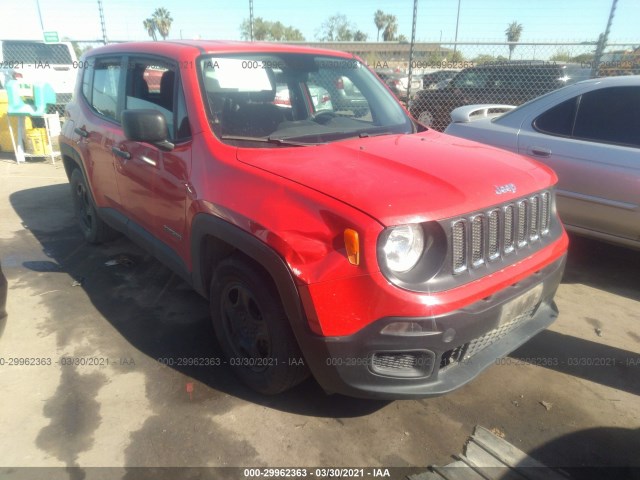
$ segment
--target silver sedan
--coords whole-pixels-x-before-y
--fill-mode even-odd
[[[640,75],[587,80],[546,94],[518,107],[502,105],[473,105],[458,108],[451,113],[452,121],[445,133],[484,143],[523,154],[543,162],[555,170],[559,178],[557,193],[559,213],[567,229],[573,232],[640,249]]]

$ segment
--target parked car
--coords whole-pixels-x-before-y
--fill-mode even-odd
[[[406,104],[409,99],[409,94],[413,95],[422,88],[422,83],[420,75],[412,75],[411,86],[411,92],[408,92],[409,79],[408,74],[400,72],[396,72],[388,74],[383,74],[385,83],[387,84],[392,92],[401,102]]]
[[[640,76],[602,78],[582,82],[545,95],[516,108],[500,106],[495,110],[511,110],[501,115],[490,115],[495,106],[487,105],[461,107],[452,113],[453,122],[445,133],[485,143],[529,156],[546,164],[557,172],[559,179],[557,191],[559,213],[566,227],[577,233],[632,247],[640,247]]]
[[[307,85],[309,94],[316,112],[323,111],[334,111],[329,93],[326,89],[310,84]],[[276,87],[276,96],[275,94],[274,104],[286,109],[291,109],[291,104],[290,93],[287,84],[277,84]]]
[[[49,107],[52,111],[62,113],[66,104],[70,101],[75,83],[76,76],[79,65],[72,45],[68,42],[46,43],[39,41],[17,40],[0,40],[0,89],[10,80],[16,80],[26,87],[29,87],[35,83],[49,83],[56,94],[56,104]],[[25,96],[29,95],[28,90],[24,89]]]
[[[60,143],[79,227],[88,243],[107,241],[120,230],[168,265],[210,302],[212,322],[224,359],[212,359],[212,366],[227,364],[249,387],[273,395],[298,384],[310,371],[324,390],[362,397],[403,398],[444,394],[462,385],[554,321],[558,312],[552,299],[563,273],[568,239],[553,207],[555,175],[549,168],[507,152],[447,136],[416,125],[370,69],[347,53],[270,43],[186,41],[112,44],[89,51],[83,59],[90,67],[79,71],[74,100],[68,106]],[[325,86],[338,77],[348,78],[361,94],[371,114],[357,118],[349,111],[318,111],[309,96],[309,83]],[[158,97],[148,96],[143,73],[150,64],[163,70]],[[290,107],[274,105],[278,82],[287,85]]]
[[[310,73],[309,84],[321,87],[328,91],[335,111],[343,112],[343,114],[351,113],[354,117],[362,117],[369,113],[369,106],[367,100],[357,87],[353,83],[348,75],[339,75],[337,71],[331,76],[324,74],[318,74],[315,72]]]
[[[489,65],[482,65],[465,69],[460,72],[443,88],[435,90],[423,90],[417,93],[410,106],[411,115],[424,125],[443,131],[450,122],[450,113],[456,108],[464,105],[493,103],[515,105],[519,105],[533,98],[566,85],[589,77],[591,71],[576,64],[534,63],[528,62],[520,63],[514,62],[509,64]]]
[[[426,90],[431,90],[443,88],[452,80],[459,71],[460,70],[438,70],[433,72],[427,73],[422,76],[422,88]]]

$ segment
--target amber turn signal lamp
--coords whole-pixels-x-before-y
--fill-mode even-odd
[[[345,229],[344,234],[344,240],[348,259],[351,264],[355,265],[359,265],[360,261],[360,252],[359,237],[358,232],[352,229]]]

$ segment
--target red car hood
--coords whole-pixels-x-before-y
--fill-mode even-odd
[[[312,147],[256,149],[237,149],[238,160],[301,184],[342,201],[374,217],[385,226],[449,218],[501,203],[549,187],[557,181],[554,172],[543,165],[519,155],[485,145],[432,131],[428,131],[420,134],[406,135],[392,135],[353,139]],[[497,187],[513,184],[517,191],[497,194]]]

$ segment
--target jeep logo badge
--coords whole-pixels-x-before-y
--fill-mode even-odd
[[[495,192],[497,195],[501,195],[505,193],[510,192],[515,194],[516,192],[516,186],[512,183],[511,183],[499,186],[495,186]]]

